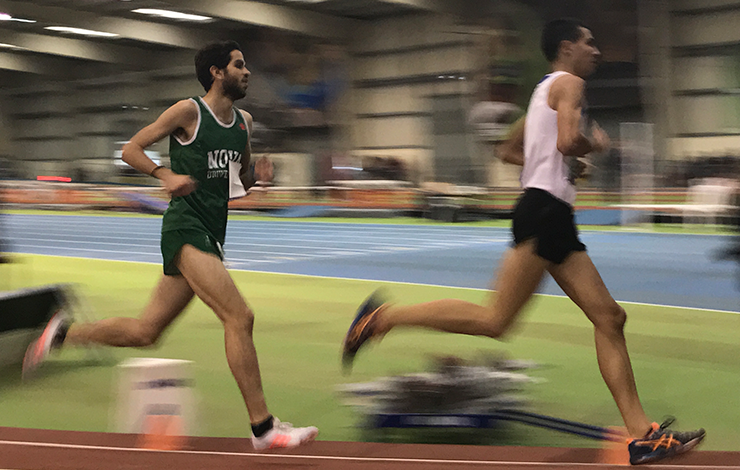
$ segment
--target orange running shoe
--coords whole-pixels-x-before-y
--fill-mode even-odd
[[[376,327],[378,315],[389,305],[381,299],[380,291],[376,291],[368,297],[358,310],[354,319],[344,339],[342,357],[344,372],[346,373],[351,370],[356,354],[366,341],[377,334]]]
[[[645,437],[630,440],[628,446],[630,458],[630,463],[633,465],[652,463],[676,455],[689,451],[698,445],[704,438],[706,434],[704,429],[693,431],[679,433],[667,429],[673,422],[674,418],[669,418],[660,425],[653,423],[653,428]]]

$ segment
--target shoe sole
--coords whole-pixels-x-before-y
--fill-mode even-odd
[[[21,378],[24,381],[28,380],[33,377],[34,374],[40,365],[40,362],[31,363],[31,359],[35,354],[35,349],[37,348],[37,344],[38,340],[34,340],[27,348],[23,361],[22,365]]]
[[[360,348],[363,345],[372,338],[372,335],[365,339],[355,351],[348,350],[347,346],[349,335],[355,324],[346,335],[343,347],[342,359],[343,371],[346,375],[352,370],[353,366],[354,360]],[[370,312],[362,316],[361,321],[355,322],[358,324],[362,322],[361,330],[364,330],[377,312],[383,308],[383,304],[382,304]]]
[[[260,448],[256,447],[252,441],[252,446],[255,451],[271,451],[287,449],[293,449],[310,443],[314,441],[318,435],[318,430],[303,439],[297,444],[292,446],[280,447],[273,448],[268,446],[269,447]]]
[[[347,347],[347,343],[351,333],[359,323],[364,321],[363,328],[372,316],[385,304],[381,299],[381,289],[378,289],[367,298],[359,308],[345,336],[343,344],[342,359],[343,373],[347,374],[352,370],[353,364],[357,351],[350,351]]]
[[[696,447],[699,443],[703,441],[705,435],[700,436],[702,437],[698,437],[690,441],[683,445],[680,451],[676,452],[676,455],[679,455],[689,451]]]
[[[360,336],[380,307],[377,307],[371,311],[368,309],[369,313],[365,313],[361,316],[358,316],[345,337],[343,348],[343,365],[345,369],[351,369],[355,356],[359,350],[359,346],[356,350],[352,351],[348,349],[348,345],[352,331],[357,327],[359,329],[358,336]],[[352,337],[354,343],[356,339]],[[362,344],[367,341],[367,339],[361,343]]]
[[[314,433],[313,433],[304,439],[300,441],[299,446],[308,444],[314,441],[318,435],[318,431]]]
[[[51,351],[54,337],[61,324],[66,320],[66,315],[60,310],[56,311],[45,328],[40,336],[29,345],[24,356],[22,367],[22,381],[31,378],[48,356]],[[31,358],[37,355],[41,356],[41,359],[31,363]],[[36,352],[40,347],[42,352]]]
[[[705,435],[701,436],[689,441],[685,444],[678,450],[674,453],[670,455],[661,457],[644,459],[634,463],[631,463],[631,465],[637,465],[650,464],[659,461],[664,461],[685,453],[691,450],[704,440]]]

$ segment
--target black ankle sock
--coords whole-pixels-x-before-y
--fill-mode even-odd
[[[254,436],[259,438],[273,428],[273,416],[271,415],[265,420],[257,424],[252,424],[251,426]]]

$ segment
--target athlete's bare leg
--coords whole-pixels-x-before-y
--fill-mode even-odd
[[[378,331],[383,334],[395,327],[404,326],[419,326],[447,332],[498,338],[508,330],[516,316],[536,290],[547,268],[550,263],[536,254],[534,241],[530,240],[522,243],[507,251],[499,269],[495,285],[496,292],[492,292],[488,305],[484,306],[456,299],[447,299],[406,306],[390,306],[378,317]]]
[[[139,318],[117,317],[86,324],[72,324],[65,339],[65,344],[76,345],[86,345],[91,343],[119,347],[144,347],[153,345],[175,318],[186,308],[193,296],[193,291],[184,277],[162,275],[151,296],[150,300]]]
[[[177,266],[197,296],[214,311],[224,325],[226,357],[230,368],[245,401],[252,424],[261,423],[270,417],[264,397],[256,352],[252,338],[254,315],[237,288],[221,260],[214,255],[202,252],[190,245],[184,245],[177,259]]]
[[[640,402],[628,353],[624,333],[626,314],[624,310],[611,296],[586,251],[571,253],[562,264],[550,266],[549,272],[567,295],[581,308],[595,326],[595,343],[599,367],[603,378],[612,394],[620,411],[628,431],[632,437],[643,437],[651,428],[651,422],[647,417]]]

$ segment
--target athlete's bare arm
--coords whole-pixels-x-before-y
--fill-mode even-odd
[[[506,140],[496,149],[496,155],[504,162],[522,166],[524,163],[524,138],[525,120],[526,116],[521,116],[512,126]]]
[[[242,159],[242,164],[239,176],[246,191],[258,181],[272,181],[273,177],[273,167],[272,163],[268,158],[264,157],[259,158],[255,162],[254,174],[250,174],[249,169],[251,161],[251,140],[253,125],[253,118],[250,113],[240,110],[247,124],[248,130],[248,141]]]
[[[609,147],[609,137],[596,123],[593,128],[593,137],[590,139],[581,132],[581,126],[582,105],[584,98],[585,81],[581,78],[570,74],[566,74],[554,80],[548,99],[548,105],[557,112],[557,123],[558,129],[557,148],[565,156],[582,156],[594,151],[599,152]]]
[[[198,118],[198,110],[190,100],[182,100],[164,111],[155,122],[147,126],[134,135],[128,143],[124,145],[122,157],[123,161],[142,173],[149,174],[161,180],[166,191],[172,196],[184,196],[196,189],[196,182],[187,175],[179,175],[164,167],[159,168],[144,152],[146,148],[168,136],[174,134],[184,140],[189,140],[196,130]]]

